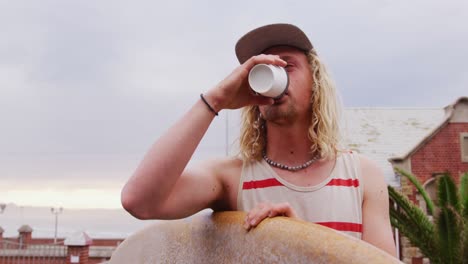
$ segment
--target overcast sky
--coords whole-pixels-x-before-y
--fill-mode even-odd
[[[255,27],[271,23],[284,22],[296,24],[306,32],[331,72],[345,105],[349,107],[371,106],[376,107],[442,107],[468,94],[468,1],[403,0],[321,1],[206,1],[64,1],[60,0],[22,1],[0,1],[0,201],[47,205],[53,202],[68,205],[65,198],[81,200],[84,191],[92,201],[97,193],[107,191],[114,199],[113,204],[118,205],[118,192],[152,142],[197,100],[200,93],[214,86],[237,66],[234,50],[235,43],[240,36]],[[225,154],[226,111],[214,122],[195,157],[200,158]],[[230,112],[230,129],[236,127],[236,112]],[[231,142],[236,134],[235,129],[230,130]],[[27,200],[20,200],[26,194],[35,196]]]

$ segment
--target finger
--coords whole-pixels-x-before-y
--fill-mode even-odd
[[[256,211],[256,214],[252,216],[249,222],[249,224],[251,227],[255,227],[263,220],[268,217],[269,214],[271,209],[271,206],[265,206]]]
[[[297,216],[294,210],[289,204],[290,203],[281,203],[273,205],[272,211],[276,213],[276,215],[282,215],[293,218],[297,218]]]
[[[282,216],[286,216],[288,212],[288,205],[285,203],[281,204],[276,204],[272,206],[269,215],[269,217]]]
[[[254,66],[258,64],[271,64],[281,66],[283,67],[287,65],[287,62],[283,60],[277,55],[271,55],[261,54],[252,57],[245,62],[244,64],[249,70]]]
[[[243,228],[247,230],[248,230],[250,229],[249,218],[250,220],[249,216],[250,212],[248,213],[247,213],[244,221]]]
[[[246,217],[245,222],[246,227],[250,228],[250,223],[255,217],[256,216],[259,209],[259,207],[257,206],[255,207],[247,213]]]
[[[276,209],[272,208],[269,213],[268,217],[272,218],[273,217],[280,215],[282,215],[284,214]]]
[[[260,57],[253,60],[256,61],[256,64],[263,63],[273,64],[276,65],[281,66],[283,67],[287,65],[287,62],[284,60],[278,55],[271,55],[261,54],[267,57]],[[264,60],[265,58],[265,62]]]
[[[260,208],[258,204],[256,207],[255,207],[247,213],[244,223],[244,225],[243,225],[246,230],[249,230],[251,228],[251,224],[250,223],[254,218],[257,214],[257,212]]]
[[[251,228],[256,226],[264,217],[260,220],[259,221],[259,216],[264,215],[263,211],[264,211],[271,207],[271,204],[267,203],[259,203],[251,210],[247,213],[246,218],[244,224],[244,228],[248,230]]]

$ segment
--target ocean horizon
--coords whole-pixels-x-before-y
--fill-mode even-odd
[[[63,208],[62,212],[58,214],[57,237],[64,238],[76,232],[83,231],[87,233],[91,238],[125,238],[149,224],[157,222],[159,220],[140,220],[135,218],[123,209],[71,209]],[[0,225],[4,230],[3,237],[17,237],[19,228],[23,225],[28,225],[33,229],[32,238],[53,238],[55,233],[55,216],[51,211],[51,207],[25,206],[19,206],[12,203],[8,203],[2,215],[0,213]]]
[[[63,208],[62,213],[58,214],[58,219],[57,238],[65,238],[76,232],[84,232],[94,239],[119,238],[125,238],[151,224],[168,220],[140,220],[132,216],[123,209],[71,209]],[[23,225],[28,225],[33,229],[32,238],[54,238],[55,230],[55,216],[51,211],[50,207],[23,206],[19,206],[13,203],[8,203],[4,212],[0,216],[0,225],[4,230],[3,237],[17,237],[19,228]],[[199,214],[212,211],[208,209],[200,212]]]

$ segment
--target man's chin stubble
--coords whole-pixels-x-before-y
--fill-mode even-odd
[[[280,110],[278,106],[276,105],[271,105],[266,108],[265,111],[264,119],[267,121],[274,123],[278,123],[279,124],[284,123],[284,121],[291,120],[294,118],[294,109],[290,106],[285,110]]]

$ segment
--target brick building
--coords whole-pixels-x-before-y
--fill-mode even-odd
[[[387,184],[392,186],[401,191],[425,210],[425,203],[416,190],[405,178],[400,178],[394,171],[393,167],[397,166],[416,175],[428,191],[431,196],[435,198],[435,180],[439,174],[448,171],[458,180],[461,173],[468,172],[468,97],[461,97],[453,103],[443,108],[380,108],[376,107],[368,108],[361,107],[345,109],[345,147],[365,155],[379,164],[383,170]],[[410,246],[407,240],[399,237],[397,230],[395,230],[398,255],[405,263],[427,263],[417,249]]]
[[[452,175],[458,184],[462,173],[468,172],[468,97],[462,97],[452,104],[444,108],[444,118],[409,150],[404,154],[400,156],[395,156],[389,159],[392,164],[414,174],[422,184],[433,200],[436,199],[436,190],[435,185],[438,175],[448,172]],[[406,178],[402,178],[400,183],[401,187],[401,192],[417,205],[426,210],[426,206],[422,197],[415,188]],[[412,248],[405,238],[402,242],[402,259],[407,263],[422,263],[426,262],[416,248]]]
[[[82,264],[89,264],[106,263],[110,258],[114,250],[124,239],[91,239],[85,232],[77,232],[66,238],[58,239],[55,244],[53,238],[32,238],[33,229],[29,225],[24,225],[19,228],[17,237],[3,237],[4,230],[0,227],[0,263],[11,264],[21,264],[25,263],[44,264],[54,263],[59,264],[69,264],[73,263]]]

